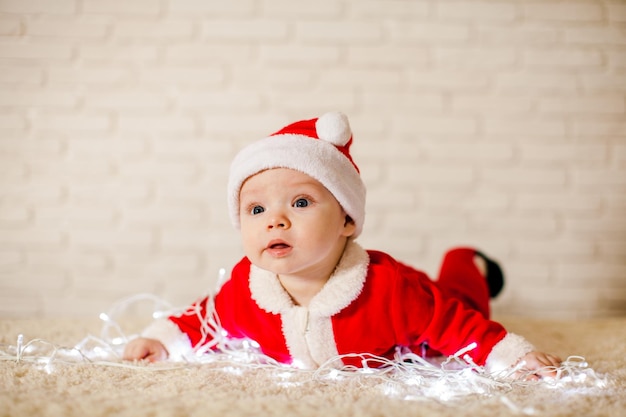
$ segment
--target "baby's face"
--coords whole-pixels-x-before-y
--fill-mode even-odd
[[[334,197],[320,182],[305,174],[291,169],[278,168],[264,171],[247,179],[240,190],[240,220],[244,251],[252,263],[262,268],[279,274],[302,275],[330,270],[331,273],[342,254],[347,238],[355,232],[355,224],[351,221],[347,221],[346,213]]]

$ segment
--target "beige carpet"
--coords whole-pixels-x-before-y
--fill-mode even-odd
[[[595,379],[553,387],[542,383],[529,386],[495,387],[482,394],[472,393],[447,401],[431,396],[411,395],[411,387],[403,385],[399,391],[396,386],[373,375],[356,375],[335,380],[302,372],[292,373],[266,367],[257,368],[220,362],[169,369],[143,365],[132,368],[82,362],[65,363],[54,359],[48,368],[29,359],[25,352],[20,363],[7,359],[17,343],[18,334],[24,334],[24,343],[36,338],[43,339],[58,346],[73,347],[89,334],[99,336],[103,324],[96,319],[82,320],[0,320],[0,350],[4,352],[4,360],[0,361],[0,416],[57,416],[61,417],[90,416],[319,416],[329,417],[340,416],[487,416],[530,415],[553,416],[626,416],[626,318],[570,322],[509,318],[501,320],[511,331],[522,334],[542,349],[562,356],[579,355],[586,357],[589,367],[607,381],[603,387],[591,382]]]

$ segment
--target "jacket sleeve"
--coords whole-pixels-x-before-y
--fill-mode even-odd
[[[501,324],[487,319],[480,313],[463,305],[458,299],[444,298],[438,288],[426,275],[403,264],[397,264],[396,276],[393,280],[392,297],[395,298],[394,305],[399,306],[393,319],[399,343],[415,349],[425,343],[431,348],[447,356],[451,356],[466,348],[472,348],[466,352],[478,366],[486,366],[488,371],[499,371],[515,364],[524,354],[533,349],[532,345],[519,336],[508,333]]]

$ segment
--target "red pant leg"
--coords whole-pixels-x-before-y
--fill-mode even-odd
[[[489,293],[489,289],[487,281],[478,269],[474,263],[474,257],[477,250],[470,248],[456,248],[447,252],[442,262],[437,284],[444,296],[456,298],[469,308],[479,311],[486,318],[490,318]]]

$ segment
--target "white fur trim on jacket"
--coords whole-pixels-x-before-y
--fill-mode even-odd
[[[486,361],[485,367],[489,373],[499,373],[510,369],[519,362],[520,359],[526,354],[532,351],[536,350],[534,346],[524,338],[522,336],[512,333],[508,333],[504,338],[493,347]]]
[[[176,324],[166,319],[159,319],[151,323],[141,334],[142,337],[150,338],[158,340],[165,346],[169,354],[168,359],[176,361],[179,361],[192,354],[193,350],[191,342],[188,336],[180,330]]]
[[[334,337],[331,317],[346,307],[360,295],[365,282],[370,257],[365,250],[355,242],[350,240],[336,269],[320,292],[314,296],[308,307],[296,306],[289,295],[282,286],[276,274],[251,265],[250,286],[252,297],[260,308],[270,313],[281,315],[283,334],[292,357],[298,364],[308,368],[316,367],[338,354]]]

